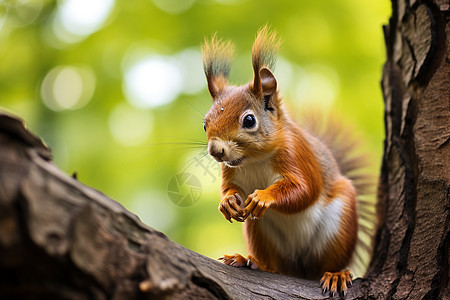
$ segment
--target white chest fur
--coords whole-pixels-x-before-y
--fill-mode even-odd
[[[261,220],[260,225],[267,236],[281,253],[285,253],[292,260],[299,256],[308,259],[308,257],[320,257],[321,253],[338,233],[339,229],[343,203],[342,199],[336,198],[330,203],[324,204],[321,197],[316,203],[300,213],[288,215],[269,209]]]
[[[268,187],[280,179],[281,177],[278,173],[274,171],[269,160],[265,160],[257,163],[253,163],[245,166],[241,168],[237,168],[235,177],[234,178],[234,183],[243,189],[244,194],[244,198],[253,193],[255,189],[261,190]]]

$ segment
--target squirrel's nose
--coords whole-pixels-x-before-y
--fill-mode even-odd
[[[214,157],[218,162],[222,162],[225,154],[225,148],[222,141],[220,140],[213,140],[209,142],[208,147],[208,151],[212,157]]]
[[[224,150],[223,148],[215,148],[211,147],[209,150],[210,155],[214,157],[217,160],[221,162],[225,151]]]

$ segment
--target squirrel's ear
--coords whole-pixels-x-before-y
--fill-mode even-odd
[[[213,99],[214,100],[222,91],[228,84],[228,79],[224,76],[215,76],[210,74],[206,74],[207,79],[208,89]]]
[[[273,95],[276,91],[277,87],[277,82],[274,75],[273,74],[268,68],[264,67],[262,67],[257,73],[255,70],[255,75],[253,83],[252,90],[255,96],[259,98],[260,97],[264,97],[269,95]]]
[[[278,105],[278,99],[276,95],[277,87],[277,82],[275,77],[269,69],[264,67],[259,71],[260,85],[260,91],[261,95],[264,101],[264,105],[266,110],[273,111]]]
[[[231,42],[225,42],[217,38],[216,34],[214,34],[209,42],[207,39],[202,47],[202,54],[204,71],[207,79],[208,87],[210,93],[214,100],[219,95],[228,84],[228,78],[234,47]]]
[[[276,61],[276,53],[279,47],[280,43],[279,39],[277,37],[275,32],[270,31],[267,25],[264,25],[258,32],[252,48],[252,62],[254,73],[254,78],[252,88],[253,93],[258,99],[262,97],[266,98],[270,95],[274,95],[276,91],[277,85],[275,77],[269,69],[273,69]]]
[[[260,79],[261,81],[261,85],[263,96],[273,95],[276,92],[277,88],[277,82],[274,75],[272,73],[268,68],[262,68],[259,72]]]

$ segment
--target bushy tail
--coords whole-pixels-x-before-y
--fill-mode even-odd
[[[328,146],[339,166],[341,173],[352,181],[357,193],[357,198],[358,220],[359,225],[358,232],[358,241],[354,257],[350,267],[355,276],[363,276],[366,271],[372,255],[373,244],[373,239],[376,228],[376,199],[375,194],[376,182],[376,178],[370,170],[370,156],[361,152],[361,144],[360,139],[356,138],[354,131],[349,127],[343,126],[344,122],[332,116],[325,117],[315,110],[307,110],[301,121],[304,128],[316,136],[320,138],[322,142]]]

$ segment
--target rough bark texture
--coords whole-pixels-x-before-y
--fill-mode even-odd
[[[142,224],[138,218],[112,199],[64,174],[52,164],[50,151],[15,118],[0,114],[0,299],[16,298],[121,299],[190,299],[247,299],[264,298],[287,299],[291,298],[324,299],[318,283],[260,271],[232,268],[195,253],[172,242],[161,233]],[[449,250],[450,138],[450,65],[448,53],[449,7],[446,1],[393,1],[393,14],[389,24],[385,29],[388,60],[385,65],[382,84],[386,105],[386,138],[379,192],[378,210],[380,222],[376,237],[374,255],[366,279],[356,279],[346,299],[386,298],[405,299],[448,299]]]
[[[318,282],[302,280],[255,270],[233,268],[193,252],[172,242],[163,234],[141,223],[138,218],[113,200],[61,172],[50,160],[51,153],[40,140],[27,131],[20,121],[0,113],[0,299],[19,298],[30,299],[110,299],[160,299],[166,297],[172,299],[235,299],[268,298],[287,299],[292,298],[323,299]]]
[[[385,102],[385,120],[386,136],[379,191],[378,208],[380,227],[377,233],[375,252],[368,275],[372,295],[397,299],[414,298],[437,299],[441,297],[449,297],[448,281],[449,263],[448,253],[449,245],[450,140],[450,86],[449,37],[450,27],[448,22],[449,14],[448,1],[419,1],[393,0],[393,13],[389,25],[385,27],[385,34],[387,50],[387,61],[384,68],[382,84]]]

